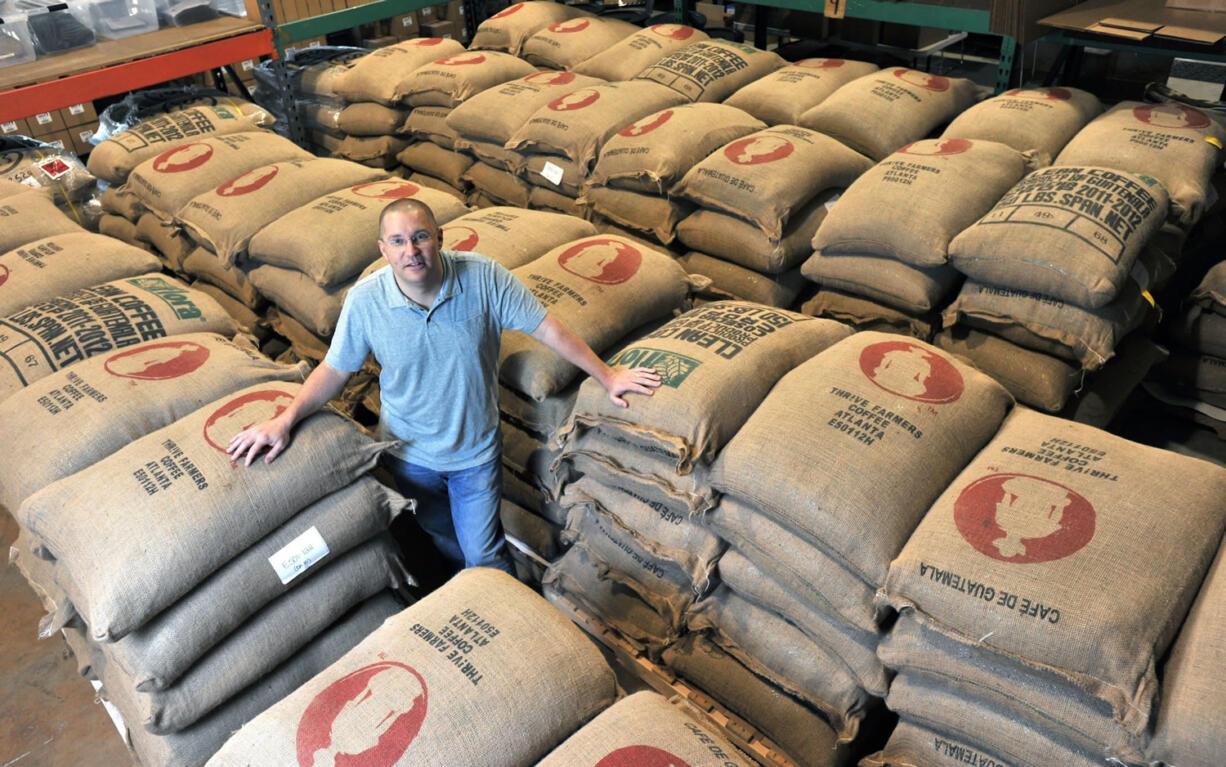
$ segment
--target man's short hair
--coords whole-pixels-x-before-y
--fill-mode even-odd
[[[427,204],[419,200],[411,198],[401,198],[393,201],[382,209],[379,219],[379,238],[383,238],[383,226],[386,216],[395,211],[413,211],[424,215],[429,223],[431,229],[437,229],[438,225],[432,210]]]

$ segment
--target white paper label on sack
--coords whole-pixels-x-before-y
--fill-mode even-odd
[[[828,211],[832,210],[835,204],[838,200],[840,198],[841,194],[836,193],[829,199],[823,204]]]
[[[328,547],[316,527],[313,526],[268,558],[269,562],[283,584],[287,584],[319,561],[329,553]]]
[[[564,173],[563,168],[551,162],[546,161],[540,175],[555,185],[560,185],[562,181]]]
[[[42,185],[33,176],[28,176],[17,183],[19,183],[28,187],[35,189],[41,189]]]

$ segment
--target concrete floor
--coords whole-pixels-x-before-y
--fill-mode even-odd
[[[39,601],[15,567],[6,564],[9,547],[17,535],[17,525],[7,513],[0,511],[0,634],[0,767],[131,767],[135,763],[101,704],[97,703],[92,685],[78,674],[74,658],[60,635],[44,640],[37,639],[37,625],[44,612]]]

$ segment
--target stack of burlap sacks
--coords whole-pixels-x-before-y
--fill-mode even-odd
[[[62,629],[84,674],[101,682],[104,696],[122,713],[128,741],[143,765],[202,765],[235,729],[337,659],[403,603],[388,591],[411,582],[385,529],[413,504],[365,475],[386,445],[368,440],[354,423],[326,410],[302,423],[295,435],[295,448],[272,465],[234,466],[224,451],[229,439],[245,425],[271,416],[291,401],[307,369],[273,363],[250,347],[213,333],[198,332],[151,340],[73,364],[0,401],[5,439],[22,457],[5,465],[0,500],[22,526],[12,556],[49,611],[40,628],[44,637]],[[60,432],[72,438],[47,439]]]
[[[67,215],[82,226],[92,230],[99,230],[103,217],[97,180],[71,148],[61,149],[37,139],[29,142],[32,146],[26,146],[26,137],[19,136],[9,142],[0,136],[0,180],[22,184],[27,188],[44,190],[50,193],[57,206]]]

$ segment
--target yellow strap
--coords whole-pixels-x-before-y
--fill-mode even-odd
[[[1220,150],[1224,148],[1222,142],[1215,136],[1209,135],[1205,137],[1205,141],[1215,146]]]
[[[1142,293],[1143,298],[1152,306],[1150,307],[1156,307],[1156,301],[1148,290],[1144,290]]]

